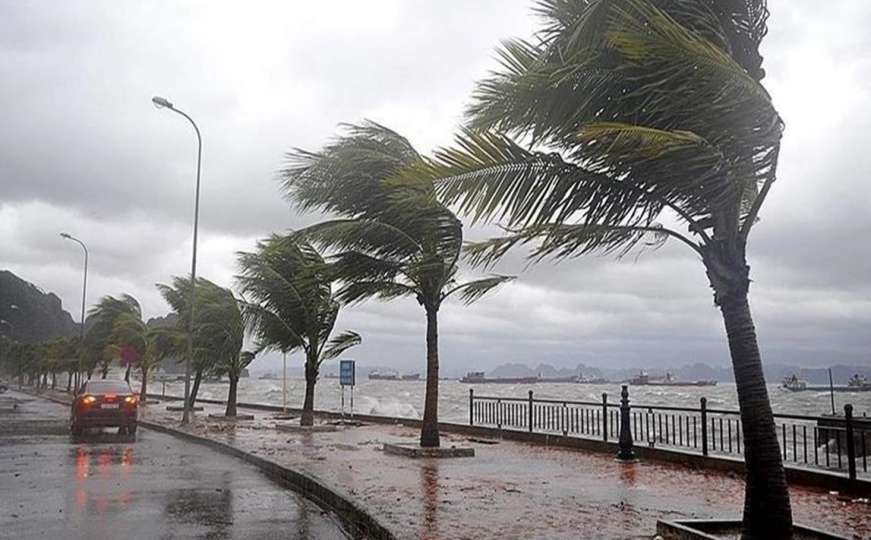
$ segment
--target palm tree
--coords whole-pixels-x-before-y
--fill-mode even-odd
[[[118,298],[111,296],[105,296],[89,312],[87,317],[93,321],[85,336],[84,343],[84,353],[89,365],[87,370],[89,379],[96,365],[100,366],[102,378],[106,378],[112,361],[118,358],[118,350],[112,347],[112,335],[116,321],[123,316],[128,316],[141,320],[141,308],[138,301],[132,296],[125,294]]]
[[[116,318],[111,336],[109,350],[126,364],[129,370],[135,367],[140,371],[141,378],[140,393],[140,401],[144,403],[147,398],[147,386],[149,374],[166,358],[179,355],[184,349],[184,334],[172,328],[150,328],[142,319],[139,313],[123,313]]]
[[[283,186],[290,199],[304,209],[318,209],[339,214],[341,218],[328,221],[304,229],[298,233],[334,250],[335,268],[344,285],[338,296],[341,301],[353,303],[374,297],[386,300],[409,296],[415,298],[426,313],[427,380],[423,421],[420,442],[423,447],[438,447],[440,443],[438,423],[438,312],[445,299],[456,293],[468,305],[511,277],[492,276],[463,283],[457,282],[458,264],[463,240],[462,225],[455,215],[436,199],[431,180],[405,182],[404,170],[422,165],[423,159],[406,139],[390,129],[372,122],[348,126],[348,135],[340,138],[317,153],[298,150],[289,155],[289,166],[282,172]]]
[[[360,335],[352,331],[345,331],[331,338],[340,307],[333,289],[335,276],[332,268],[312,246],[302,238],[292,234],[283,236],[275,234],[257,243],[256,253],[238,252],[240,272],[237,279],[242,297],[242,312],[246,325],[255,338],[258,350],[275,350],[288,353],[300,348],[304,353],[306,388],[301,422],[301,426],[312,426],[314,418],[314,392],[320,366],[324,361],[335,359],[345,351],[361,342]]]
[[[237,415],[237,392],[238,382],[244,369],[255,359],[256,353],[251,351],[242,351],[233,357],[225,357],[217,367],[217,372],[222,375],[227,374],[229,381],[229,385],[228,396],[226,405],[225,416],[233,417]]]
[[[725,324],[732,359],[745,438],[746,486],[743,529],[745,538],[785,538],[791,534],[792,521],[789,497],[748,299],[750,278],[745,245],[774,179],[783,124],[760,80],[764,77],[758,46],[766,31],[767,12],[764,0],[571,2],[563,0],[540,0],[537,6],[545,25],[535,42],[511,41],[500,51],[504,67],[479,85],[469,111],[470,129],[458,137],[458,147],[438,152],[436,160],[419,168],[421,177],[451,178],[438,186],[446,200],[479,219],[499,219],[509,234],[474,246],[471,261],[490,265],[517,244],[533,245],[533,260],[551,256],[560,259],[596,252],[624,254],[639,243],[660,244],[671,237],[689,247],[703,263]],[[531,150],[509,139],[509,135],[531,143]],[[686,230],[661,225],[660,221],[682,224]]]
[[[244,336],[244,325],[238,301],[229,289],[221,288],[208,295],[198,306],[198,319],[195,325],[195,344],[206,349],[205,353],[214,359],[212,373],[218,376],[227,374],[230,381],[229,392],[225,416],[236,416],[236,390],[241,371],[254,359],[254,353],[241,353]]]
[[[230,291],[204,278],[197,278],[195,291],[197,306],[197,312],[193,327],[193,350],[192,367],[194,371],[194,379],[189,398],[191,406],[195,403],[199,388],[204,376],[211,374],[224,354],[238,355],[241,348],[243,338],[241,321],[235,299]],[[172,285],[159,284],[155,285],[176,315],[176,330],[186,334],[190,312],[191,278],[175,276],[172,281]]]

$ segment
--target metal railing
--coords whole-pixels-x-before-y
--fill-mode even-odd
[[[631,444],[700,454],[704,456],[743,457],[744,444],[741,417],[738,411],[708,408],[706,398],[702,397],[698,408],[656,405],[629,405],[628,390],[625,386],[625,403],[609,402],[607,393],[602,393],[602,402],[549,399],[537,399],[531,389],[526,398],[475,395],[473,388],[469,394],[469,425],[475,425],[616,442],[620,439],[621,417],[630,421]],[[852,405],[847,404],[842,415],[811,416],[788,414],[773,414],[784,464],[845,473],[851,479],[868,475],[868,454],[871,450],[871,417],[853,417]]]

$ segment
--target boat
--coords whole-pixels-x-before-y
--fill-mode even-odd
[[[460,379],[460,382],[464,383],[485,384],[483,383],[512,384],[532,384],[540,382],[547,382],[538,377],[514,377],[492,378],[487,378],[484,372],[470,372]]]
[[[586,378],[580,375],[577,378],[576,382],[580,384],[608,384],[612,382],[602,377],[592,378]]]
[[[782,383],[782,388],[786,389],[793,392],[806,390],[808,385],[806,381],[799,379],[797,375],[794,374],[790,376],[785,378]]]
[[[371,371],[368,375],[368,379],[373,380],[399,380],[399,375],[395,372],[389,372]]]
[[[800,379],[794,374],[784,379],[781,387],[789,391],[795,392],[802,391],[829,392],[866,392],[871,391],[871,383],[864,376],[857,374],[850,378],[847,385],[808,385],[806,381]]]
[[[859,374],[855,374],[848,382],[847,387],[852,391],[871,391],[871,383],[863,376]]]
[[[368,379],[373,380],[402,381],[416,381],[421,379],[420,373],[407,374],[401,375],[399,373],[390,371],[386,372],[373,371],[368,373]]]
[[[684,381],[676,380],[668,371],[664,379],[652,379],[644,370],[636,377],[629,379],[628,384],[635,386],[713,386],[718,383],[714,380]]]

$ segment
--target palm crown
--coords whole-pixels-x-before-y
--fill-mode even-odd
[[[290,154],[289,167],[283,171],[283,185],[289,197],[303,209],[318,209],[339,214],[341,218],[323,222],[301,230],[299,234],[333,249],[334,269],[344,284],[338,295],[340,300],[354,303],[374,296],[386,300],[410,295],[428,309],[438,310],[443,300],[456,293],[469,304],[510,277],[492,276],[460,284],[457,278],[458,264],[463,242],[462,223],[453,213],[436,199],[432,182],[409,181],[404,175],[405,171],[423,163],[423,159],[405,138],[385,127],[372,122],[357,126],[348,126],[348,134],[317,153],[298,150]]]
[[[459,136],[459,147],[439,152],[435,160],[420,168],[430,177],[452,179],[438,186],[447,199],[478,218],[495,217],[503,219],[513,234],[475,247],[471,252],[474,262],[493,262],[515,243],[542,240],[533,255],[571,256],[594,251],[626,251],[652,232],[658,241],[672,236],[686,243],[715,267],[728,266],[717,259],[743,257],[743,246],[774,176],[783,124],[758,78],[762,73],[756,47],[764,34],[764,2],[659,1],[577,2],[546,0],[538,5],[546,24],[538,42],[510,41],[501,50],[503,69],[479,85],[469,112],[472,129]],[[686,234],[657,223],[665,211],[686,225]],[[543,150],[526,149],[505,134],[521,135]],[[716,276],[725,280],[743,282],[744,276]],[[729,295],[729,285],[715,292]]]

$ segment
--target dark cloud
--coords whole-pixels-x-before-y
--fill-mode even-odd
[[[5,106],[0,141],[0,265],[56,293],[76,312],[81,260],[78,247],[57,237],[62,229],[84,238],[91,248],[90,303],[104,294],[133,293],[152,316],[167,309],[152,285],[188,271],[195,162],[195,135],[182,118],[150,106],[151,95],[163,94],[198,120],[204,139],[200,266],[202,274],[224,285],[232,285],[236,251],[251,249],[259,236],[316,221],[317,216],[298,216],[281,196],[274,176],[290,146],[316,149],[336,133],[337,123],[372,118],[405,133],[423,152],[450,142],[474,82],[495,66],[493,49],[501,39],[534,31],[530,0],[260,3],[8,2],[0,4],[0,97]],[[752,304],[766,360],[816,365],[871,362],[870,242],[871,156],[866,150],[871,118],[871,43],[864,27],[871,18],[871,6],[863,0],[844,0],[821,11],[816,0],[771,0],[770,36],[765,41],[767,84],[787,124],[778,179],[751,240]],[[450,301],[441,311],[442,364],[451,369],[486,368],[504,362],[659,366],[704,361],[723,365],[729,360],[721,322],[698,258],[683,246],[670,244],[657,251],[621,259],[594,257],[526,267],[521,252],[513,253],[494,270],[520,277],[471,308]],[[363,332],[366,342],[353,354],[365,363],[419,369],[423,361],[424,314],[415,301],[371,302],[346,309],[339,325]],[[467,226],[469,238],[483,238],[496,230],[489,226]]]

